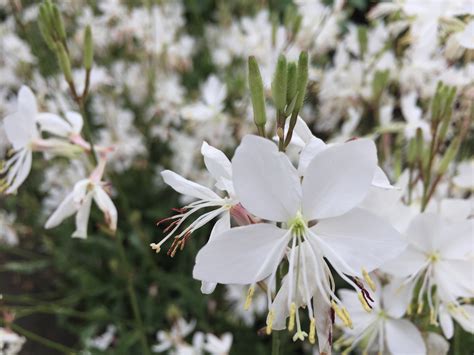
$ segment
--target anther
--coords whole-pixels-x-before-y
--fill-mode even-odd
[[[311,344],[315,344],[316,339],[315,334],[315,319],[313,318],[311,318],[310,323],[309,337],[309,341]]]
[[[252,286],[248,289],[247,297],[244,306],[244,310],[248,310],[250,307],[255,290],[255,288],[256,287]]]
[[[296,306],[296,305],[293,301],[290,306],[290,314],[288,328],[289,331],[293,331],[295,324]]]
[[[369,274],[366,270],[367,269],[363,268],[362,271],[364,279],[373,292],[377,291],[376,290],[376,286],[374,282],[371,278]]]
[[[266,334],[269,335],[272,333],[272,328],[274,317],[274,311],[272,310],[270,310],[267,316],[266,323]]]
[[[361,292],[358,292],[358,298],[363,307],[365,311],[370,313],[372,309],[371,308],[369,304],[367,302],[365,298]]]

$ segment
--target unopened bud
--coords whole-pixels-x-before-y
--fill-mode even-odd
[[[278,59],[273,81],[271,86],[272,90],[272,96],[276,107],[279,111],[283,111],[285,107],[287,99],[287,63],[286,59],[284,55],[280,55]]]
[[[290,104],[293,100],[296,95],[297,89],[297,67],[296,63],[292,62],[289,62],[287,68],[287,104]]]
[[[65,41],[66,39],[66,33],[63,20],[58,8],[56,5],[52,5],[52,21],[54,25],[54,28],[58,35],[61,41]]]
[[[84,63],[84,67],[86,70],[90,70],[92,66],[93,60],[93,42],[92,31],[90,25],[88,25],[85,30],[84,37],[84,57],[83,59]]]
[[[298,62],[297,75],[297,98],[295,108],[296,114],[300,110],[303,104],[306,92],[306,87],[307,85],[309,68],[308,67],[308,53],[304,51],[300,54]]]
[[[71,66],[70,60],[68,55],[64,47],[60,42],[57,47],[57,55],[60,66],[65,78],[68,83],[73,82],[73,80]]]
[[[250,56],[248,60],[248,74],[249,84],[254,115],[254,120],[257,127],[264,127],[266,123],[266,116],[265,103],[264,90],[263,83],[258,64],[254,56]]]
[[[461,143],[461,137],[457,136],[451,143],[448,147],[439,165],[438,172],[439,175],[443,175],[447,170],[449,166],[449,164],[453,161],[457,154]]]

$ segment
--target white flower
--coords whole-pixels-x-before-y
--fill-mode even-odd
[[[87,238],[87,229],[91,206],[93,199],[104,214],[107,225],[114,232],[117,226],[117,210],[111,199],[104,189],[105,182],[101,181],[105,166],[105,161],[102,160],[89,178],[78,181],[75,185],[72,192],[69,193],[49,218],[45,224],[45,228],[49,229],[57,226],[65,219],[76,213],[76,229],[72,236],[79,238]]]
[[[105,332],[102,334],[93,338],[87,340],[87,346],[91,348],[95,348],[104,351],[108,349],[114,340],[115,338],[116,331],[116,327],[113,325],[108,325]]]
[[[201,152],[204,157],[204,161],[207,169],[216,182],[216,188],[226,193],[226,197],[222,197],[210,189],[206,187],[191,181],[169,170],[165,170],[161,174],[166,184],[170,185],[175,191],[198,200],[193,202],[182,208],[176,210],[178,214],[168,218],[161,220],[158,224],[165,222],[171,223],[164,230],[169,233],[158,243],[152,243],[151,247],[158,252],[161,250],[161,245],[174,235],[182,224],[192,215],[203,208],[212,208],[212,210],[201,215],[181,232],[175,236],[174,242],[170,249],[171,254],[173,256],[178,246],[183,245],[189,236],[196,230],[222,214],[227,215],[223,221],[223,228],[227,223],[230,227],[230,209],[238,204],[236,199],[232,182],[232,167],[230,162],[223,152],[203,142]]]
[[[192,333],[196,325],[196,320],[191,320],[188,324],[185,319],[179,318],[173,325],[169,332],[165,331],[158,331],[156,335],[158,342],[159,343],[152,346],[152,351],[158,353],[166,351],[172,349],[176,348],[177,351],[179,347],[184,345],[184,340],[188,335]],[[192,354],[192,351],[187,353]],[[184,348],[181,349],[184,350]]]
[[[474,290],[472,281],[473,257],[474,253],[473,248],[473,220],[467,220],[459,222],[449,222],[440,216],[432,213],[425,213],[417,215],[410,224],[403,236],[408,245],[407,249],[395,259],[382,266],[382,270],[387,272],[397,277],[405,278],[403,285],[412,293],[417,283],[421,283],[417,298],[418,307],[417,312],[422,313],[424,306],[424,297],[426,292],[430,313],[431,321],[434,325],[438,316],[438,306],[440,300],[453,305],[453,307],[460,307],[457,297],[474,297]],[[436,292],[433,294],[433,286],[436,286]]]
[[[451,304],[441,304],[439,311],[439,322],[444,335],[447,339],[451,339],[454,333],[454,328],[453,319],[457,321],[461,326],[464,330],[470,333],[474,333],[474,305],[466,304]]]
[[[227,91],[226,85],[219,80],[215,75],[211,75],[204,84],[202,88],[201,100],[193,104],[184,107],[181,112],[184,118],[199,121],[208,121],[218,116],[224,110],[224,100],[226,99]]]
[[[229,354],[232,345],[233,337],[231,333],[227,333],[223,334],[220,338],[213,334],[209,333],[206,336],[206,341],[204,345],[204,350],[208,352],[212,355],[225,355]]]
[[[46,151],[65,154],[71,151],[71,145],[65,141],[52,138],[46,140],[41,138],[37,125],[44,123],[44,129],[53,134],[64,133],[72,128],[66,122],[56,115],[49,113],[40,113],[38,112],[36,99],[32,91],[26,86],[22,86],[18,94],[17,107],[17,111],[4,118],[4,129],[8,139],[13,147],[13,152],[10,158],[5,162],[0,165],[0,175],[6,174],[6,178],[0,181],[0,192],[4,190],[7,194],[15,192],[28,176],[31,169],[32,161],[32,156],[34,151]],[[76,128],[78,119],[82,120],[79,115],[71,113],[69,116],[75,123]]]
[[[8,329],[0,327],[0,354],[9,355],[14,355],[18,354],[21,350],[26,340],[25,338],[19,335]]]
[[[354,327],[351,329],[344,328],[345,335],[334,344],[336,346],[342,343],[349,346],[343,353],[348,353],[357,346],[362,346],[363,353],[379,352],[381,354],[385,354],[386,349],[393,355],[404,355],[408,354],[413,355],[417,354],[422,355],[426,354],[426,348],[420,332],[416,326],[408,320],[402,318],[405,312],[405,308],[407,293],[401,292],[399,282],[393,282],[383,287],[375,280],[377,291],[374,296],[374,301],[371,312],[366,312],[360,309],[358,297],[357,293],[350,290],[343,290],[339,291],[342,300],[347,306],[348,310],[353,316]]]
[[[290,313],[290,324],[296,313],[295,280],[300,270],[296,251],[298,246],[310,255],[310,266],[301,265],[301,275],[307,275],[307,267],[312,268],[317,276],[305,283],[305,300],[312,323],[310,333],[314,333],[314,316],[311,305],[308,285],[316,283],[316,289],[323,296],[318,300],[332,306],[340,316],[344,308],[330,284],[331,276],[326,259],[330,262],[338,274],[355,288],[359,288],[346,274],[353,276],[362,276],[400,253],[406,245],[398,240],[398,233],[373,214],[355,207],[363,200],[371,185],[377,162],[375,146],[371,141],[362,139],[330,147],[316,154],[305,170],[303,182],[285,154],[278,152],[275,144],[260,137],[248,135],[244,137],[232,160],[233,182],[237,197],[247,211],[262,219],[282,223],[281,228],[272,224],[262,223],[233,228],[209,241],[197,255],[193,275],[196,279],[227,284],[250,284],[249,302],[253,294],[256,283],[269,277],[270,285],[275,278],[277,269],[289,246],[288,257],[289,261],[287,309]],[[297,317],[297,338],[302,338],[303,334]],[[269,319],[275,311],[271,306]]]
[[[471,161],[466,161],[459,164],[457,168],[457,173],[453,179],[453,184],[457,187],[463,189],[474,190],[474,160],[469,160]]]

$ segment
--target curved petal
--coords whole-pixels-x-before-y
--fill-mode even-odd
[[[458,297],[471,297],[474,293],[474,260],[440,260],[435,264],[434,275],[438,288],[438,290],[442,298],[446,301],[453,301]]]
[[[292,143],[302,147],[303,146],[311,142],[312,139],[315,138],[313,134],[306,123],[302,118],[298,116],[296,124],[294,128],[292,140]]]
[[[166,170],[161,172],[164,181],[176,191],[184,195],[193,197],[198,199],[205,200],[217,200],[221,198],[214,192],[208,188],[191,181],[169,170]]]
[[[210,241],[198,252],[193,273],[193,278],[203,281],[214,282],[226,284],[249,284],[264,279],[274,270],[281,260],[288,240],[285,236],[287,231],[268,224],[255,224],[247,226],[233,228]]]
[[[16,112],[5,117],[3,121],[4,129],[7,137],[10,142],[15,150],[18,150],[24,147],[29,143],[32,138],[31,129],[28,120],[25,115],[19,112]]]
[[[6,191],[7,195],[8,194],[15,192],[27,178],[30,172],[32,164],[32,152],[29,150],[24,150],[21,154],[21,156],[13,168],[17,169],[16,173],[12,175],[8,174],[8,180],[13,179],[10,183],[12,183]],[[14,175],[14,177],[10,177]]]
[[[56,114],[48,113],[39,113],[37,116],[37,121],[39,124],[42,131],[46,131],[52,134],[62,137],[66,137],[70,134],[71,130],[71,126],[63,119]]]
[[[384,308],[389,316],[393,318],[401,318],[405,313],[411,301],[414,283],[407,285],[403,284],[402,280],[398,279],[393,279],[390,283],[383,287],[383,292]]]
[[[26,115],[31,122],[31,125],[33,125],[35,121],[36,115],[38,111],[37,108],[37,103],[36,98],[34,94],[29,87],[23,85],[20,89],[18,93],[18,111]]]
[[[329,147],[317,154],[307,168],[303,181],[303,215],[308,219],[320,219],[338,216],[347,212],[362,202],[369,190],[377,163],[376,148],[372,141],[365,139],[360,139],[350,142]]]
[[[467,304],[465,305],[460,306],[460,309],[456,308],[451,311],[451,314],[455,320],[459,323],[464,330],[470,333],[474,333],[474,305]]]
[[[328,147],[323,141],[317,138],[313,137],[313,139],[305,146],[301,152],[298,167],[298,171],[301,176],[304,176],[306,170],[309,164],[317,154]]]
[[[92,200],[92,193],[88,193],[85,197],[80,206],[76,215],[76,229],[72,236],[72,237],[76,238],[80,238],[84,239],[87,238],[87,230],[90,213],[91,206]]]
[[[94,191],[94,200],[100,209],[104,214],[108,226],[111,230],[115,231],[117,226],[117,210],[113,202],[107,193],[99,186],[95,186]]]
[[[439,309],[439,321],[442,331],[444,335],[447,339],[451,339],[454,333],[454,324],[451,316],[448,311],[444,305],[441,305]]]
[[[47,229],[53,228],[57,226],[65,219],[73,215],[77,210],[77,208],[74,202],[73,193],[74,192],[70,192],[65,198],[53,213],[48,219],[44,227]]]
[[[211,146],[207,142],[203,141],[201,148],[201,152],[204,158],[204,161],[207,169],[218,182],[222,178],[232,180],[232,168],[231,163],[228,159],[223,152]]]
[[[426,355],[426,347],[420,332],[415,325],[409,321],[404,319],[390,319],[385,322],[386,341],[389,350],[392,355]]]
[[[297,211],[300,207],[301,195],[301,188],[298,175],[288,158],[282,153],[278,151],[276,145],[270,141],[263,138],[247,134],[236,151],[232,161],[233,178],[234,188],[237,196],[242,205],[251,213],[261,218],[273,221],[287,221],[295,216]]]
[[[65,113],[65,116],[67,120],[70,124],[73,132],[78,134],[81,132],[83,125],[83,120],[82,116],[78,113],[73,111],[69,111]]]
[[[341,216],[322,220],[310,229],[317,237],[317,243],[331,263],[338,270],[351,275],[360,275],[363,268],[369,272],[380,266],[389,260],[394,258],[399,255],[406,247],[406,243],[401,239],[398,232],[382,219],[362,209],[357,208]]]
[[[385,173],[379,166],[377,166],[372,180],[372,186],[373,186],[384,189],[400,189],[398,188],[393,186]]]

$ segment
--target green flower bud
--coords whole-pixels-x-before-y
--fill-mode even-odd
[[[83,57],[84,66],[86,70],[90,70],[92,66],[93,60],[93,40],[91,27],[88,25],[85,30],[84,39],[84,59]]]
[[[248,59],[248,74],[249,84],[254,115],[254,120],[257,127],[264,127],[266,123],[266,114],[265,103],[264,90],[263,83],[258,64],[254,56],[250,56]]]
[[[55,4],[52,7],[52,20],[54,27],[54,28],[58,35],[61,41],[65,41],[66,39],[66,33],[63,20],[58,8]]]
[[[292,62],[289,62],[287,68],[287,104],[290,104],[293,100],[296,95],[297,89],[297,67],[296,63]]]
[[[68,83],[73,82],[73,80],[71,66],[70,60],[65,48],[61,43],[57,47],[57,55],[59,63],[60,66],[65,78]]]
[[[306,92],[306,88],[308,79],[308,74],[309,70],[308,65],[308,53],[305,51],[300,54],[298,62],[297,79],[297,98],[295,106],[295,112],[299,112],[303,104]]]
[[[363,26],[359,26],[357,29],[357,35],[359,43],[359,48],[361,56],[364,56],[365,52],[366,53],[368,45],[368,40],[367,27]]]
[[[448,147],[439,165],[438,169],[438,173],[439,175],[443,175],[447,170],[449,166],[449,164],[453,161],[457,154],[459,150],[461,142],[461,137],[457,136],[451,143]]]
[[[273,81],[271,86],[273,99],[276,107],[279,111],[283,111],[285,107],[287,98],[287,63],[286,59],[284,55],[280,55],[278,59]]]
[[[376,71],[372,83],[372,91],[373,99],[377,101],[380,97],[382,93],[388,82],[389,77],[389,73],[388,69],[383,71]]]

